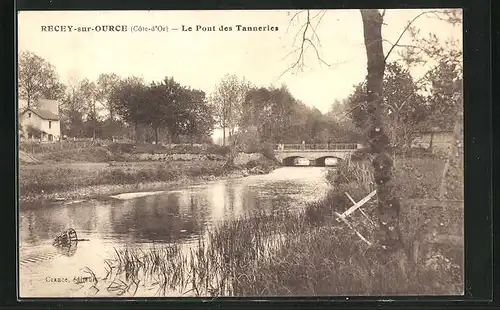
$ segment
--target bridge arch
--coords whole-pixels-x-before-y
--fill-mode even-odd
[[[336,160],[335,165],[337,165],[341,162],[340,161],[344,160],[344,158],[336,156],[330,155],[326,155],[328,156],[323,156],[315,159],[314,162],[315,166],[319,166],[323,167],[326,166],[326,160],[328,159],[332,159]]]
[[[282,159],[282,164],[285,166],[295,166],[295,160],[300,159],[302,159],[309,160],[309,159],[303,156],[290,156]]]

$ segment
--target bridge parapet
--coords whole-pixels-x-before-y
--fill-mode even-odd
[[[309,151],[322,150],[320,151],[329,150],[355,150],[361,147],[356,143],[332,143],[330,144],[278,144],[274,147],[276,151],[284,151],[288,150],[299,151]]]
[[[282,163],[289,162],[297,158],[304,158],[324,165],[325,158],[334,158],[344,160],[351,157],[357,150],[361,148],[359,144],[355,143],[345,143],[339,144],[279,144],[274,151],[276,159]]]

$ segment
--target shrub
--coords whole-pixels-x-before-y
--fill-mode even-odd
[[[206,153],[209,154],[215,154],[224,156],[230,153],[230,149],[228,146],[210,145],[209,145],[206,150]]]
[[[178,177],[180,174],[179,170],[172,169],[169,167],[157,167],[155,174],[156,179],[159,181],[169,181],[174,179]]]
[[[245,166],[246,166],[247,169],[251,169],[256,167],[260,165],[261,163],[259,161],[255,160],[251,160],[247,162]]]
[[[260,147],[259,152],[267,158],[271,160],[276,161],[275,155],[274,152],[274,145],[270,143],[265,143]]]
[[[404,150],[398,149],[394,151],[395,155],[400,156],[405,155],[403,156],[414,158],[418,158],[435,157],[431,150],[424,148],[419,147],[415,147],[413,148],[409,148]]]
[[[394,183],[399,196],[401,199],[422,198],[434,199],[438,198],[441,175],[444,164],[443,160],[436,158],[407,158],[403,160],[398,160],[398,164],[394,171]]]
[[[134,152],[135,146],[134,144],[130,143],[112,143],[108,145],[108,149],[113,153],[130,153]]]
[[[132,174],[125,171],[121,169],[114,169],[110,171],[100,171],[102,182],[103,180],[103,184],[126,184],[134,182],[135,180],[134,176]]]
[[[112,153],[107,147],[99,146],[90,146],[85,148],[71,149],[61,149],[37,155],[37,158],[42,161],[67,162],[107,162],[115,160],[121,160],[123,157],[118,153]]]
[[[356,186],[362,189],[368,193],[374,190],[375,188],[371,163],[365,160],[363,161],[353,161],[348,159],[339,161],[339,165],[337,167],[336,172],[330,171],[326,177],[332,184],[337,186],[341,184],[347,184],[351,183],[356,184]]]

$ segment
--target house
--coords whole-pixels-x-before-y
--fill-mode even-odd
[[[433,153],[437,153],[446,154],[451,146],[453,142],[453,130],[446,130],[434,129],[432,130],[427,130],[419,132],[416,137],[412,143],[412,147],[428,149]],[[462,136],[458,142],[458,146],[461,147],[463,146],[463,138]]]
[[[43,141],[58,141],[61,135],[59,111],[59,104],[58,100],[40,99],[31,107],[26,107],[22,108],[23,102],[19,102],[19,107],[22,111],[19,116],[19,121],[22,128],[23,136],[25,139]]]

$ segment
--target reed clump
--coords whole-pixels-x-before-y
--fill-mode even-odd
[[[449,294],[461,293],[461,249],[451,249],[445,254],[424,257],[415,271],[402,272],[398,260],[393,257],[383,257],[362,241],[346,226],[336,222],[333,216],[325,214],[321,216],[313,215],[319,208],[308,209],[301,213],[284,212],[280,214],[262,213],[249,215],[236,220],[224,222],[206,232],[196,243],[189,245],[176,245],[140,250],[118,250],[114,263],[118,266],[115,273],[120,280],[115,279],[113,289],[119,284],[120,291],[133,289],[141,281],[157,287],[157,295],[163,296],[172,291],[189,296],[255,296],[346,295]],[[372,238],[376,228],[361,218],[354,226],[367,237]]]

